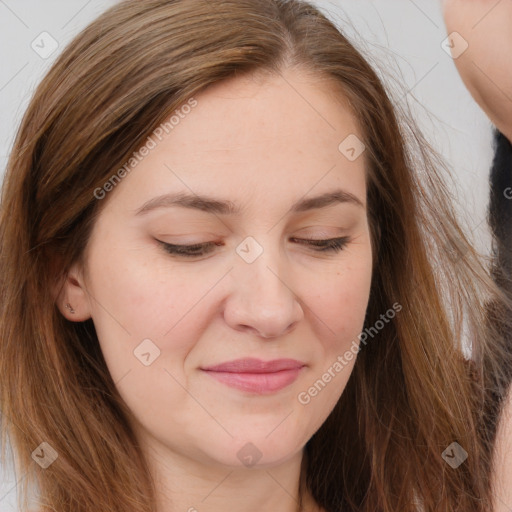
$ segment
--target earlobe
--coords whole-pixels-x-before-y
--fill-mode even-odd
[[[91,311],[89,297],[81,271],[78,265],[74,264],[61,282],[59,290],[56,297],[56,304],[63,316],[70,321],[79,322],[84,321],[91,318]]]
[[[71,314],[75,314],[76,313],[75,311],[69,303],[66,303],[65,306],[70,312]]]

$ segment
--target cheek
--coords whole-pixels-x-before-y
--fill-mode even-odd
[[[362,330],[370,293],[372,260],[369,255],[360,254],[358,258],[331,277],[330,283],[323,283],[311,300],[312,308],[321,321],[315,322],[317,343],[315,364],[295,398],[296,406],[301,413],[297,416],[308,425],[307,432],[315,431],[319,428],[336,405],[346,386],[356,362],[359,344],[359,335]],[[306,415],[307,421],[300,415]]]
[[[314,279],[312,288],[315,292],[314,296],[310,295],[312,308],[325,325],[336,336],[319,335],[319,339],[323,339],[329,351],[338,350],[351,343],[361,331],[363,325],[369,298],[372,274],[372,258],[369,241],[363,250],[358,250],[348,254],[334,274],[329,275],[324,279]]]
[[[167,368],[181,380],[184,360],[200,336],[199,318],[206,318],[200,301],[215,282],[190,271],[183,272],[169,264],[164,266],[165,258],[148,257],[148,251],[119,249],[112,245],[106,244],[91,251],[89,262],[91,279],[88,284],[94,324],[104,357],[114,382],[119,382],[129,371],[131,380],[137,380],[142,388],[147,384],[151,389],[159,387],[158,380],[153,383],[157,372]],[[149,367],[144,366],[144,359],[152,361]],[[170,379],[168,374],[159,376],[165,380]]]
[[[90,259],[90,267],[94,269],[90,286],[93,294],[102,300],[92,301],[93,317],[101,319],[108,317],[128,332],[133,339],[148,337],[160,338],[184,318],[205,293],[208,283],[206,279],[197,273],[175,264],[158,253],[159,249],[137,248],[124,249],[106,244],[92,253]]]

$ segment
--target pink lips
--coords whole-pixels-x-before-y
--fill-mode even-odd
[[[238,389],[262,394],[277,391],[291,384],[298,376],[301,369],[305,364],[299,361],[291,359],[281,359],[269,361],[264,361],[253,358],[246,358],[232,361],[209,367],[201,368],[215,379],[227,385]]]

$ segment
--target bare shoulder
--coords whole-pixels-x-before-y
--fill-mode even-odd
[[[512,508],[512,386],[508,392],[503,408],[497,431],[494,453],[493,474],[493,482],[495,501],[495,505],[494,512],[509,512]]]

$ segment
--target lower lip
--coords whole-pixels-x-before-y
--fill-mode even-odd
[[[262,394],[274,392],[284,388],[294,382],[297,378],[302,368],[296,368],[294,369],[285,370],[269,373],[242,373],[220,372],[203,370],[215,379],[231,387],[245,391]]]

